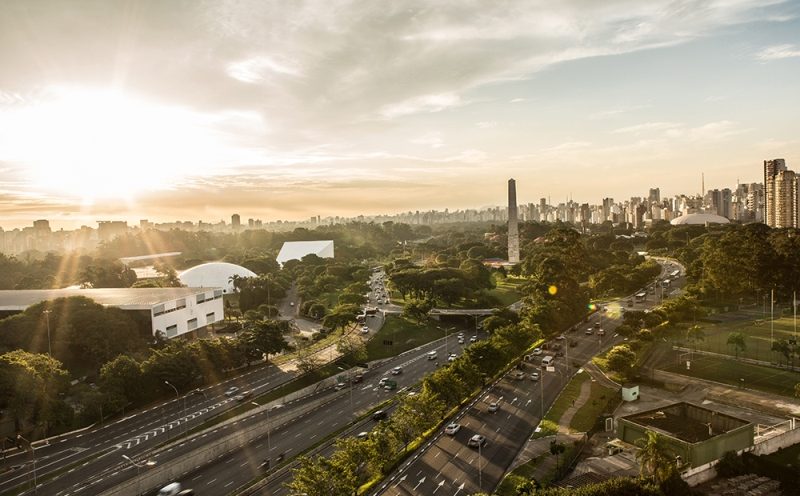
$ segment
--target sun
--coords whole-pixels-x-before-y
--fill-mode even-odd
[[[25,177],[33,189],[77,199],[86,205],[104,199],[129,200],[146,191],[168,188],[188,175],[202,173],[218,155],[219,140],[208,117],[185,109],[148,102],[117,91],[67,88],[51,88],[41,101],[16,111],[8,121],[14,125],[0,126],[6,137],[0,139],[0,147],[7,156],[12,149],[11,160],[25,165]]]

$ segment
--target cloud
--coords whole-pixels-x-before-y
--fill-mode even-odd
[[[665,131],[677,128],[682,127],[682,124],[669,122],[650,122],[621,128],[613,130],[611,134],[639,134],[644,132],[661,131]]]
[[[445,109],[465,104],[458,95],[451,93],[445,93],[439,94],[424,95],[412,98],[405,101],[384,106],[380,111],[381,115],[389,119],[422,112],[439,112]]]
[[[755,55],[757,59],[765,61],[789,58],[800,57],[800,47],[789,44],[784,44],[780,45],[776,45],[764,48]]]
[[[439,148],[444,146],[444,140],[443,142],[442,132],[434,132],[428,133],[412,140],[410,142],[414,144],[418,144],[428,146],[432,148]]]
[[[701,142],[705,143],[723,141],[734,136],[742,134],[750,130],[741,128],[735,122],[724,120],[709,123],[689,129],[687,132],[688,140],[696,142]]]
[[[496,121],[482,121],[476,123],[475,126],[480,129],[492,129],[498,127],[498,122]]]

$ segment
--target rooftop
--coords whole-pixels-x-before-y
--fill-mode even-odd
[[[749,422],[723,413],[688,403],[681,402],[655,409],[637,413],[621,418],[656,431],[660,431],[665,434],[689,443],[695,443],[705,441],[716,436],[749,424]]]
[[[148,310],[155,305],[169,301],[206,292],[209,288],[182,288],[113,288],[79,289],[18,290],[0,290],[0,311],[23,311],[27,308],[38,303],[59,298],[82,296],[89,298],[104,306],[111,306],[129,310]]]

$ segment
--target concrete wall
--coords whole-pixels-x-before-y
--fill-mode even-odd
[[[280,426],[347,393],[346,389],[294,409],[280,410],[273,410],[268,422],[266,418],[247,429],[236,431],[213,444],[200,445],[187,454],[163,464],[159,464],[152,468],[141,470],[138,479],[135,475],[131,479],[107,491],[103,492],[101,496],[132,496],[161,488],[171,482],[180,481],[183,476],[212,461],[233,451],[238,450],[265,434],[268,425],[274,430]],[[218,429],[219,424],[192,436],[197,437],[202,436],[206,431]],[[224,422],[228,423],[253,414],[252,410],[246,414]],[[253,463],[260,463],[261,458],[256,458]],[[283,402],[284,398],[278,401]]]
[[[168,337],[173,338],[186,333],[224,319],[224,308],[221,290],[217,290],[218,294],[216,297],[214,287],[207,290],[155,306],[151,310],[152,331],[154,336],[158,330],[166,333],[166,329],[173,325],[177,325],[176,334],[171,333]],[[197,319],[196,328],[188,329],[188,320]],[[197,303],[197,294],[204,294],[204,301]],[[207,315],[214,313],[213,321],[208,320]],[[186,306],[179,307],[179,302]]]

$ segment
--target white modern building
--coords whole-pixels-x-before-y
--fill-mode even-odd
[[[156,335],[160,332],[171,339],[200,329],[224,319],[223,291],[219,288],[99,288],[95,289],[8,290],[0,290],[0,312],[21,312],[33,305],[46,301],[77,296],[82,296],[93,300],[103,306],[116,307],[126,311],[136,311],[149,315],[152,334]]]
[[[334,240],[326,240],[324,241],[307,241],[285,242],[275,260],[282,266],[289,260],[301,260],[305,255],[314,254],[321,258],[334,258]]]
[[[232,282],[235,275],[241,278],[258,277],[255,273],[241,266],[229,263],[221,262],[213,262],[199,265],[183,271],[179,276],[181,283],[189,287],[208,288],[221,288],[225,294],[229,294],[233,293],[235,289]]]
[[[724,217],[715,214],[707,213],[691,213],[693,214],[682,215],[671,220],[669,224],[676,225],[698,225],[721,224],[726,224],[730,223],[730,220]]]

